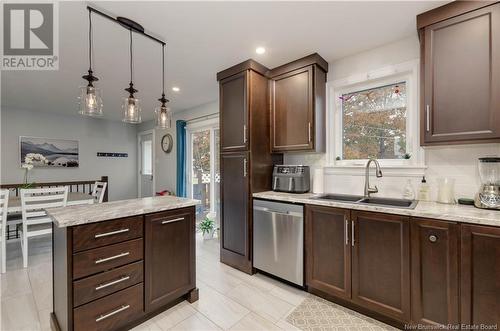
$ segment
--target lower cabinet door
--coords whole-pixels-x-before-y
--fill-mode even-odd
[[[222,153],[220,157],[222,180],[221,178],[221,198],[222,202],[221,211],[222,238],[221,239],[221,262],[229,265],[247,273],[252,273],[251,252],[251,213],[249,206],[250,195],[249,194],[249,172],[250,166],[249,153],[244,152],[238,153]]]
[[[185,294],[195,287],[195,242],[194,207],[174,211],[157,213],[145,216],[145,275],[144,280],[145,284],[145,308],[146,312],[152,311],[169,303],[173,300]]]
[[[500,227],[477,226],[461,224],[461,286],[460,290],[461,296],[461,324],[484,326],[500,325]]]
[[[143,314],[143,282],[105,297],[81,306],[73,310],[74,316],[74,331],[85,331],[94,330],[98,331],[115,330],[122,328]]]
[[[353,248],[352,255],[352,294],[353,302],[375,312],[403,322],[410,321],[410,234],[409,217],[370,212],[352,211],[351,215],[354,233],[352,242]]]
[[[414,218],[411,222],[411,233],[412,297],[412,322],[416,324],[425,324],[437,326],[451,324],[455,325],[459,323],[459,293],[458,289],[459,269],[459,249],[458,242],[459,224],[442,221]]]
[[[344,299],[350,299],[351,295],[351,256],[349,210],[327,207],[306,205],[306,226],[305,231],[306,253],[306,284],[310,290],[316,289],[330,295]]]

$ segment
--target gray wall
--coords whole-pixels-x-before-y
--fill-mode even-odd
[[[97,179],[104,175],[109,176],[109,200],[116,200],[137,197],[137,130],[136,126],[114,121],[84,117],[73,115],[64,115],[46,112],[34,112],[22,110],[6,109],[2,106],[1,117],[1,151],[0,155],[1,183],[19,183],[23,181],[24,171],[20,168],[19,143],[19,136],[29,136],[62,139],[79,140],[79,160],[80,164],[78,168],[36,168],[30,172],[29,180],[37,182],[85,180]],[[128,153],[128,158],[98,158],[95,152],[115,152]]]

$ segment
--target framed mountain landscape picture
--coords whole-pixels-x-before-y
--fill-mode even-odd
[[[79,167],[79,155],[78,140],[68,140],[45,138],[20,136],[20,157],[21,167],[27,160],[35,167]],[[33,162],[33,160],[40,160],[40,159],[44,161],[37,161]]]

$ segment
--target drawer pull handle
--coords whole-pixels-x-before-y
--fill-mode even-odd
[[[111,281],[107,283],[101,284],[96,287],[95,286],[95,290],[100,290],[105,288],[122,282],[130,279],[130,276],[126,276],[122,277],[113,281]]]
[[[126,256],[127,256],[131,253],[129,252],[123,252],[125,253],[120,253],[120,254],[105,258],[102,258],[95,261],[95,264],[97,264],[112,260]]]
[[[182,218],[174,218],[176,219],[162,221],[161,224],[167,224],[177,222],[184,220],[184,217],[180,217]]]
[[[123,311],[130,308],[130,305],[122,305],[121,307],[109,313],[100,316],[94,321],[99,322],[114,315]]]
[[[429,236],[429,240],[432,244],[433,243],[437,242],[438,237],[435,235],[431,235]]]
[[[113,235],[128,232],[129,230],[127,227],[126,229],[122,229],[105,233],[101,233],[97,234],[93,237],[98,238],[99,238]]]

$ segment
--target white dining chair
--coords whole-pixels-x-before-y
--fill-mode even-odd
[[[21,199],[22,221],[21,245],[23,256],[23,265],[25,269],[28,265],[28,244],[29,238],[50,234],[52,233],[52,220],[47,215],[44,209],[66,206],[67,201],[68,189],[67,185],[62,187],[41,188],[33,189],[21,189],[20,191]]]
[[[9,195],[9,190],[0,190],[0,205],[1,231],[0,229],[1,236],[0,240],[1,258],[1,273],[6,273],[6,233],[7,215]]]
[[[92,195],[94,198],[94,202],[97,203],[102,203],[103,201],[105,192],[107,187],[107,183],[105,182],[96,181],[93,187],[93,190]]]

